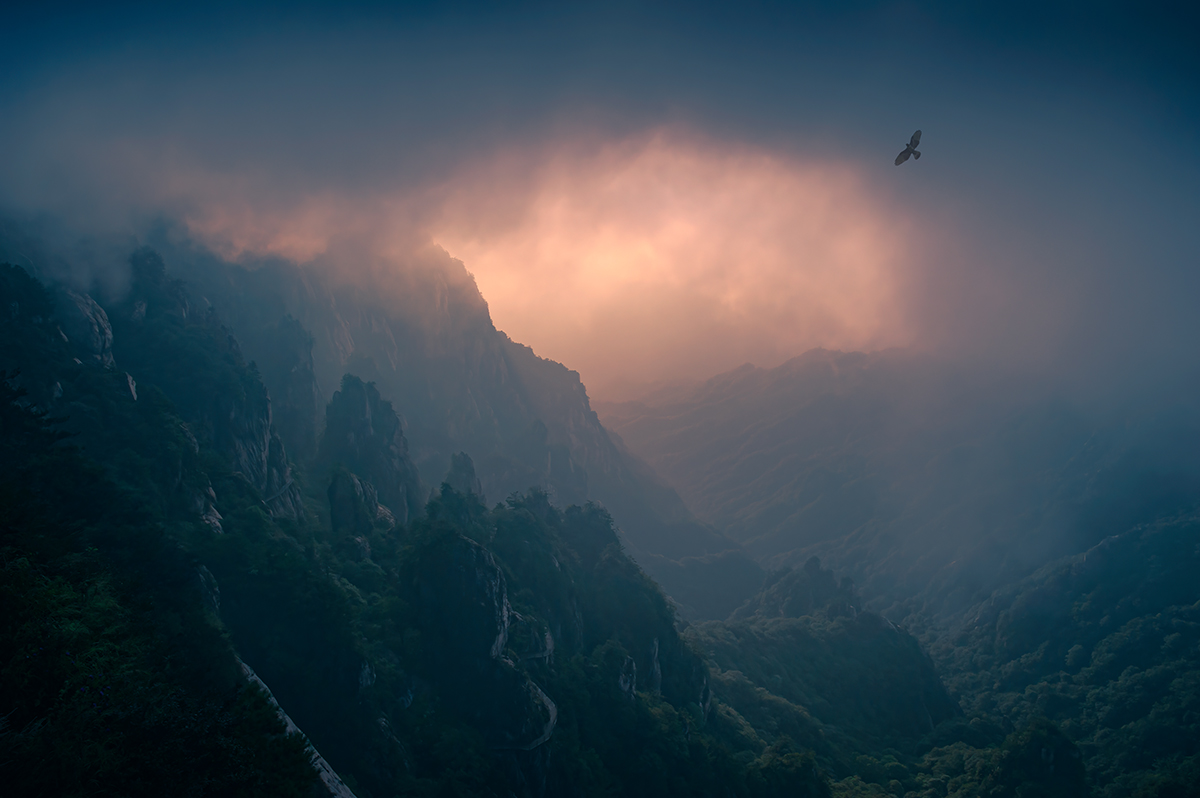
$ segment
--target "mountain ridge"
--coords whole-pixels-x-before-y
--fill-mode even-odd
[[[1026,400],[1013,390],[1007,395],[937,362],[908,352],[849,353],[813,350],[771,370],[745,365],[655,403],[595,403],[600,417],[671,483],[701,518],[737,540],[764,568],[799,564],[814,554],[855,579],[873,604],[897,621],[917,612],[927,618],[962,611],[993,590],[1033,572],[1045,562],[1085,549],[1101,538],[1157,515],[1179,511],[1200,502],[1200,473],[1186,443],[1198,439],[1194,417],[1188,414],[1102,417],[1062,399]]]

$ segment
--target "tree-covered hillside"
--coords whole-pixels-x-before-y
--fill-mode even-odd
[[[783,564],[727,621],[698,624],[693,635],[715,665],[714,693],[733,690],[727,671],[734,670],[740,696],[776,701],[803,694],[813,709],[812,671],[798,679],[787,672],[792,661],[832,662],[845,633],[846,607],[871,606],[921,639],[965,718],[928,735],[927,750],[891,743],[893,763],[880,768],[863,759],[836,788],[854,794],[987,795],[1052,764],[1061,775],[1063,751],[1097,796],[1195,795],[1198,731],[1194,728],[1199,646],[1192,629],[1200,590],[1195,561],[1199,536],[1194,513],[1200,499],[1194,396],[1162,397],[1155,405],[1127,405],[1101,412],[1078,403],[1038,401],[983,391],[965,377],[904,353],[838,353],[815,351],[772,370],[744,367],[692,388],[664,392],[641,403],[600,406],[601,415],[668,476],[702,517],[729,531],[766,565]],[[1025,776],[1002,775],[1015,747],[1043,739],[1059,740],[1031,760]],[[861,588],[796,566],[818,554]],[[867,702],[877,712],[899,697],[891,691]],[[852,672],[853,664],[841,663],[830,673]],[[1068,794],[1062,784],[1044,794]]]
[[[160,392],[145,384],[136,402],[128,375],[105,366],[105,335],[78,343],[67,340],[51,294],[18,268],[0,266],[0,289],[6,311],[0,318],[4,372],[0,376],[0,763],[0,778],[13,795],[310,795],[317,778],[301,737],[289,734],[267,699],[244,679],[232,645],[204,602],[202,571],[178,542],[206,528],[198,512],[179,513],[197,479],[197,457],[183,422]],[[74,296],[57,297],[75,308]]]
[[[470,362],[411,355],[405,379],[343,370],[332,391],[319,388],[311,330],[286,312],[262,329],[252,362],[217,302],[201,297],[153,250],[138,249],[129,260],[130,283],[107,300],[4,265],[0,285],[1,422],[0,777],[25,793],[163,795],[617,795],[1003,797],[1007,796],[1188,796],[1196,769],[1196,517],[1187,514],[1132,528],[991,591],[946,592],[953,579],[897,602],[905,583],[945,553],[913,558],[920,534],[894,552],[895,537],[855,533],[831,572],[814,557],[764,573],[742,553],[710,550],[712,531],[688,521],[701,539],[670,554],[639,553],[692,601],[682,608],[630,557],[621,529],[604,505],[566,500],[553,479],[554,449],[536,450],[548,468],[522,488],[484,500],[501,482],[466,453],[450,451],[438,478],[407,434],[407,402],[433,362],[446,380],[432,395],[453,398],[455,380],[473,381]],[[1140,465],[1118,446],[1095,468],[1082,461],[996,495],[1032,495],[1081,468],[1094,503],[1082,506],[1068,489],[1047,506],[1075,508],[1081,541],[1098,536],[1087,520],[1108,507],[1102,531],[1125,523],[1128,508],[1176,506],[1191,484],[1180,479],[1139,494]],[[511,428],[492,415],[502,442],[479,459],[508,457],[528,430],[519,414]],[[557,385],[551,363],[540,381],[526,374],[519,389],[550,408]],[[933,595],[983,596],[954,615],[920,614]],[[1033,453],[1068,451],[1070,428]],[[901,626],[868,608],[873,604],[909,613]],[[640,465],[625,459],[621,477],[637,488]],[[467,400],[482,410],[496,396],[480,391]],[[278,272],[246,272],[236,279],[263,281]],[[1033,517],[1009,508],[1006,524]]]
[[[968,613],[966,620],[943,636],[927,637],[953,688],[970,712],[1007,718],[1019,724],[1034,718],[1051,718],[1079,745],[1092,778],[1106,796],[1143,795],[1196,795],[1200,789],[1200,606],[1200,517],[1189,514],[1140,526],[1107,539],[1081,554],[1048,565],[1028,578],[999,591]]]
[[[625,554],[610,516],[595,504],[562,508],[537,489],[486,508],[470,457],[455,457],[445,486],[401,523],[415,472],[394,412],[373,386],[347,376],[313,461],[297,466],[274,429],[270,401],[257,370],[213,310],[198,311],[188,287],[170,278],[154,252],[134,254],[130,290],[106,309],[81,292],[39,284],[18,267],[4,266],[4,474],[5,630],[2,642],[4,781],[58,794],[284,794],[309,791],[317,776],[305,747],[241,671],[245,661],[320,754],[325,788],[365,796],[408,794],[826,795],[827,779],[810,754],[783,741],[772,746],[739,738],[714,709],[706,666],[677,630],[675,613],[659,589]]]

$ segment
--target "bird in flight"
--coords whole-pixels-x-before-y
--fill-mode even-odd
[[[898,166],[909,159],[910,155],[919,160],[921,153],[915,149],[919,145],[921,136],[921,130],[917,130],[912,136],[910,141],[904,150],[895,158],[895,165]]]

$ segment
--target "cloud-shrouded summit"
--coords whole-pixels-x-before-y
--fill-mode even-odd
[[[1198,157],[1190,146],[1197,126],[1196,58],[1163,19],[1094,14],[1081,29],[1047,8],[1020,27],[970,12],[863,4],[852,12],[761,7],[743,11],[702,6],[637,9],[618,4],[565,10],[529,5],[508,13],[485,9],[239,11],[222,7],[186,14],[134,6],[53,19],[28,9],[7,19],[14,42],[0,65],[0,203],[11,218],[49,220],[75,231],[77,277],[119,282],[92,241],[137,240],[164,218],[223,254],[312,260],[347,276],[401,268],[426,247],[441,246],[473,273],[498,328],[579,371],[593,392],[617,398],[648,384],[700,378],[749,360],[769,367],[814,346],[848,349],[914,346],[965,359],[1115,386],[1187,365],[1187,342],[1200,334],[1189,297],[1197,295]],[[938,154],[915,170],[890,167],[896,133],[915,119],[938,134]]]
[[[564,140],[538,152],[510,149],[456,171],[437,184],[417,186],[367,200],[345,196],[314,197],[286,210],[243,206],[233,215],[222,201],[197,208],[187,221],[194,234],[238,252],[265,252],[302,260],[320,257],[334,268],[354,265],[355,253],[333,254],[347,240],[400,264],[418,241],[428,241],[461,260],[473,274],[499,328],[543,354],[579,370],[593,390],[620,391],[657,381],[694,377],[717,365],[735,365],[747,360],[776,361],[814,346],[853,348],[904,345],[913,339],[905,309],[898,297],[916,241],[905,216],[890,215],[879,191],[854,164],[808,160],[701,138],[684,130],[668,129],[601,143]]]

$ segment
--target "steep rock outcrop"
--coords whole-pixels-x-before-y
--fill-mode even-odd
[[[111,367],[114,363],[112,352],[113,334],[107,313],[90,295],[64,288],[60,293],[55,313],[61,324],[61,329],[79,353],[81,358],[105,367]]]
[[[343,278],[348,271],[320,270],[274,261],[250,268],[234,265],[199,247],[162,240],[173,261],[201,293],[218,303],[254,358],[265,359],[280,318],[289,314],[312,334],[315,375],[326,392],[348,371],[376,384],[381,394],[403,408],[411,457],[427,482],[435,482],[449,470],[452,453],[465,451],[472,455],[483,490],[491,497],[504,497],[536,486],[548,492],[559,506],[600,500],[614,515],[636,558],[655,553],[672,559],[713,554],[737,548],[735,543],[695,520],[674,490],[628,452],[599,422],[577,373],[509,339],[492,324],[485,301],[464,265],[440,251],[425,252],[407,263],[370,274],[361,272],[356,285]],[[384,486],[372,477],[384,502]]]
[[[466,495],[474,495],[486,506],[486,501],[481,482],[476,473],[473,462],[467,454],[459,452],[451,457],[451,467],[444,478],[443,483],[450,486],[453,490]]]
[[[342,378],[341,390],[335,393],[326,410],[326,426],[320,449],[321,463],[342,465],[374,486],[380,502],[388,507],[398,523],[404,524],[421,511],[424,497],[416,467],[408,456],[408,445],[402,431],[402,424],[391,403],[382,398],[374,383],[365,383],[356,376],[348,374]]]
[[[704,661],[680,639],[673,610],[655,583],[624,553],[610,515],[596,504],[560,510],[552,505],[544,492],[532,491],[498,509],[490,548],[522,585],[537,585],[534,595],[523,594],[529,610],[544,619],[558,649],[566,658],[578,653],[588,655],[608,641],[616,641],[625,652],[613,668],[619,672],[625,655],[632,657],[637,667],[639,689],[660,694],[675,707],[694,705],[707,715],[711,695]]]
[[[335,538],[347,536],[354,538],[366,537],[378,524],[389,526],[394,525],[394,518],[387,508],[379,504],[375,487],[369,482],[361,479],[343,467],[335,467],[327,493],[329,499],[331,528]]]
[[[314,337],[291,315],[284,315],[275,325],[271,325],[263,337],[261,348],[256,348],[256,361],[272,399],[273,425],[294,457],[305,459],[316,454],[322,401],[313,358]]]
[[[0,370],[6,371],[27,395],[23,400],[35,406],[48,407],[62,397],[62,382],[67,364],[72,362],[72,354],[75,350],[60,329],[61,321],[55,317],[56,307],[52,293],[26,271],[18,266],[3,264],[0,268],[0,301],[4,302],[0,314],[0,334],[5,344],[0,350]]]
[[[221,323],[214,309],[196,313],[189,291],[180,281],[168,279],[161,256],[144,248],[130,258],[133,278],[128,297],[107,316],[113,320],[114,351],[135,380],[145,380],[152,376],[154,385],[165,393],[206,447],[210,445],[258,492],[269,511],[276,517],[301,518],[304,505],[292,474],[284,444],[273,429],[271,399],[253,364],[246,363],[237,340]]]
[[[855,594],[852,581],[847,578],[837,581],[832,570],[822,568],[819,558],[814,556],[809,558],[802,569],[784,568],[770,574],[759,593],[731,614],[731,620],[745,620],[756,616],[765,618],[776,617],[797,618],[821,612],[831,617],[846,616],[857,617],[861,604]]]
[[[77,445],[122,478],[141,484],[147,495],[156,495],[160,511],[196,518],[217,533],[224,531],[209,477],[203,471],[200,443],[170,405],[154,400],[139,403],[139,386],[143,393],[156,382],[148,380],[140,387],[130,374],[102,365],[112,360],[112,344],[116,341],[107,313],[88,296],[59,286],[46,287],[20,267],[1,265],[0,270],[0,306],[9,310],[0,316],[0,367],[24,393],[21,403],[35,406],[63,418],[63,426]]]
[[[530,751],[549,740],[557,721],[557,708],[547,694],[505,657],[512,614],[505,577],[488,549],[460,534],[442,534],[423,544],[420,558],[406,578],[412,579],[423,632],[438,643],[429,653],[444,684],[444,693],[461,713],[472,719],[494,749]]]
[[[483,655],[491,659],[500,659],[507,644],[511,612],[505,579],[492,554],[479,544],[458,534],[433,542],[423,553],[424,573],[418,575],[418,598],[422,609],[421,616],[429,629],[446,636],[447,645],[459,655],[471,657]]]
[[[234,470],[240,473],[262,493],[264,503],[275,517],[302,518],[303,504],[292,474],[283,442],[273,429],[271,401],[264,386],[259,381],[243,379],[240,392],[215,393],[211,396],[206,421],[216,448],[229,459]],[[229,340],[230,352],[236,352],[236,342]]]
[[[298,486],[296,485],[286,450],[280,437],[272,430],[268,442],[266,473],[261,489],[264,495],[264,502],[274,516],[296,519],[304,518],[304,509]]]

